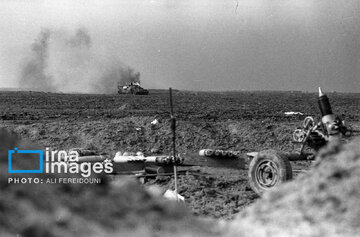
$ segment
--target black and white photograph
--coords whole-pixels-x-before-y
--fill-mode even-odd
[[[355,0],[0,0],[0,237],[233,237],[360,237],[360,1]]]

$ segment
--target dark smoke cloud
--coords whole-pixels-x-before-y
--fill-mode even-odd
[[[73,48],[79,47],[83,47],[90,48],[91,44],[91,39],[89,34],[87,30],[83,28],[81,28],[77,30],[75,35],[68,40],[68,42],[67,42],[70,47],[75,47]]]
[[[32,54],[27,58],[22,68],[20,82],[20,88],[31,88],[37,90],[51,90],[50,79],[45,73],[46,63],[48,57],[47,53],[48,43],[50,35],[50,30],[44,30],[40,32],[38,37],[35,41],[31,46],[31,50]]]
[[[115,93],[117,89],[117,83],[124,84],[132,82],[140,82],[140,73],[122,63],[117,55],[112,52],[94,44],[91,39],[89,32],[84,28],[79,28],[73,35],[69,35],[66,31],[44,29],[40,32],[38,37],[31,46],[31,53],[24,61],[21,68],[20,81],[20,87],[24,89],[35,90],[59,92],[103,93]]]

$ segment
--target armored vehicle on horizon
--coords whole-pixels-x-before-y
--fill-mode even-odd
[[[141,87],[139,82],[132,82],[125,85],[120,85],[122,84],[118,83],[118,94],[126,94],[143,95],[148,95],[149,93],[149,91],[148,90]]]

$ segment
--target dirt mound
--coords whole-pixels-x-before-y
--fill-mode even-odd
[[[155,196],[141,187],[134,179],[121,178],[110,182],[109,177],[102,177],[102,184],[20,184],[8,183],[8,177],[33,177],[49,178],[62,176],[53,174],[7,174],[7,150],[16,147],[20,149],[35,147],[33,145],[21,142],[15,134],[11,134],[4,130],[0,130],[0,187],[1,191],[0,200],[0,236],[36,236],[40,237],[61,236],[120,236],[147,236],[151,233],[157,236],[173,236],[174,231],[184,236],[212,236],[213,232],[207,222],[194,218],[183,207],[172,202],[168,202],[159,196]],[[24,167],[28,163],[23,163]]]
[[[357,236],[360,232],[360,188],[360,154],[359,139],[349,144],[343,145],[336,143],[331,144],[320,153],[314,168],[306,174],[300,177],[295,181],[282,186],[277,189],[267,193],[251,207],[237,217],[232,223],[228,236]]]

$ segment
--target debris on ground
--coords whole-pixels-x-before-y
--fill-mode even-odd
[[[284,114],[288,116],[293,115],[304,115],[304,114],[300,112],[295,112],[291,111],[289,112],[285,112]]]

